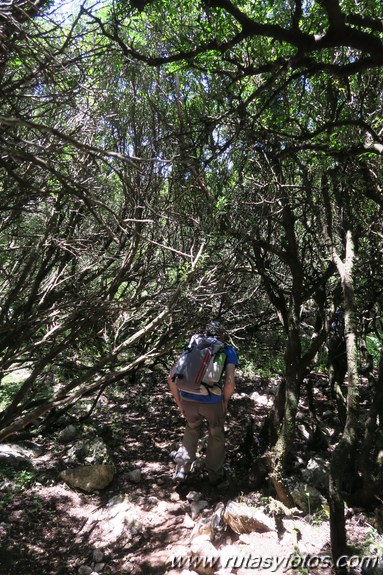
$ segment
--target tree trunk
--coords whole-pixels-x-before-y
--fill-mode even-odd
[[[349,230],[346,235],[346,256],[344,264],[336,254],[334,254],[341,280],[344,301],[345,315],[345,332],[347,356],[348,385],[346,422],[342,436],[334,451],[330,467],[329,496],[331,545],[334,564],[338,562],[340,557],[347,554],[347,543],[344,512],[344,503],[342,495],[342,487],[344,479],[349,475],[355,455],[358,421],[359,379],[357,365],[356,334],[356,309],[354,293],[353,273],[354,249],[352,234]],[[338,566],[338,570],[342,570],[342,566]]]
[[[297,240],[295,216],[292,208],[287,198],[283,198],[283,224],[286,240],[286,250],[284,256],[284,260],[290,270],[292,282],[290,301],[288,302],[282,297],[275,297],[271,300],[277,308],[287,335],[287,339],[285,355],[285,398],[282,423],[279,428],[277,440],[268,457],[269,471],[278,499],[291,508],[294,504],[286,479],[287,477],[286,468],[287,460],[293,448],[295,439],[296,419],[301,386],[303,379],[307,374],[307,368],[316,354],[323,339],[324,333],[317,334],[306,353],[302,357],[301,332],[300,334],[301,309],[304,297],[308,297],[304,287],[304,272]],[[267,292],[272,293],[271,287],[265,281]],[[323,281],[327,278],[328,270],[323,274]]]
[[[292,507],[294,504],[290,491],[286,483],[286,475],[285,470],[287,458],[293,446],[295,435],[295,423],[300,391],[301,355],[301,346],[299,330],[299,322],[298,309],[293,309],[290,319],[290,327],[287,342],[285,356],[285,380],[286,384],[285,401],[283,419],[277,441],[272,451],[270,459],[272,466],[272,471],[271,476],[278,499],[288,507]]]

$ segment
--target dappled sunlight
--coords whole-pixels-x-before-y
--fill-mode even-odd
[[[254,508],[262,506],[274,492],[263,466],[260,437],[276,396],[276,384],[266,379],[248,379],[239,374],[236,394],[232,400],[226,423],[227,458],[232,474],[232,482],[223,493],[207,486],[203,471],[187,484],[175,487],[171,480],[174,464],[171,457],[182,437],[183,421],[161,380],[152,381],[151,393],[146,395],[135,388],[131,390],[131,401],[127,402],[110,388],[86,424],[88,432],[103,437],[112,455],[116,471],[113,481],[107,488],[89,495],[72,489],[58,479],[58,473],[66,467],[66,458],[71,445],[56,441],[61,427],[47,437],[39,437],[41,454],[32,458],[36,473],[33,485],[18,493],[6,492],[7,502],[0,506],[0,535],[3,546],[7,551],[6,575],[17,575],[21,572],[37,575],[66,575],[89,563],[95,548],[102,551],[106,566],[102,573],[118,573],[132,565],[139,565],[143,573],[162,575],[172,556],[189,552],[191,533],[199,521],[206,517],[206,511],[193,519],[189,493],[198,492],[206,500],[210,512],[218,505],[237,500]],[[329,526],[325,506],[319,514],[283,519],[283,530],[264,533],[237,534],[228,529],[217,532],[214,544],[224,558],[234,553],[265,557],[287,556],[294,551],[296,532],[300,533],[300,549],[302,553],[329,553]],[[326,459],[334,447],[338,420],[329,400],[327,382],[321,377],[313,377],[314,407],[323,427],[328,430],[328,444],[323,455]],[[308,446],[314,429],[308,405],[308,396],[303,392],[298,415],[296,450],[290,462],[291,473],[298,477],[302,466],[307,466]],[[348,522],[355,541],[362,541],[368,530],[365,517],[350,515]],[[202,439],[197,457],[203,462],[206,443]],[[320,458],[321,451],[317,447],[311,453]],[[139,470],[138,478],[134,480],[130,473]],[[322,568],[321,575],[330,575]]]

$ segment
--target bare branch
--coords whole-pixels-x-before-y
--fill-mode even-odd
[[[345,21],[345,17],[341,10],[339,3],[339,0],[317,0],[319,4],[321,4],[327,12],[330,26],[338,31],[340,28],[344,27]]]

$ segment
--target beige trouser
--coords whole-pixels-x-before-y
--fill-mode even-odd
[[[203,421],[206,420],[208,425],[208,441],[206,455],[206,466],[210,482],[218,481],[223,476],[223,468],[225,456],[225,448],[224,425],[225,416],[223,402],[212,404],[207,404],[182,398],[182,404],[187,422],[184,434],[182,447],[178,451],[175,457],[175,461],[184,466],[185,472],[189,471],[192,464],[196,457],[196,453],[198,445],[198,441],[201,436]]]

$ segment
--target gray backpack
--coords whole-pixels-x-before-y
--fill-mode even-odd
[[[199,335],[194,335],[179,357],[174,370],[173,379],[180,390],[196,394],[205,395],[212,393],[217,394],[221,394],[221,387],[220,382],[226,359],[226,355],[224,352],[225,344],[215,339]]]

